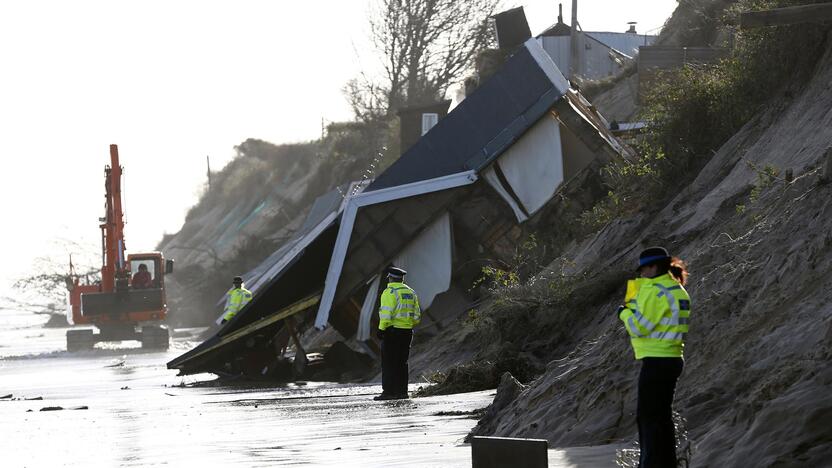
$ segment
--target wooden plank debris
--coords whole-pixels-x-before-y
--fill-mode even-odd
[[[822,3],[780,8],[760,11],[751,11],[740,13],[740,29],[747,29],[785,25],[807,23],[819,23],[832,21],[832,2]]]
[[[208,347],[200,352],[188,357],[188,360],[192,360],[197,357],[217,349],[246,336],[254,332],[264,328],[317,305],[321,297],[321,291],[300,300],[273,314],[222,337],[219,342],[212,346]]]
[[[297,333],[293,317],[286,317],[285,321],[285,325],[295,345],[296,351],[293,363],[293,376],[298,377],[304,373],[305,368],[308,363],[308,358]]]

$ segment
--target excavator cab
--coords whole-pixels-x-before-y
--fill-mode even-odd
[[[158,323],[167,317],[167,304],[165,290],[165,275],[173,271],[173,261],[164,259],[160,252],[151,253],[133,254],[127,256],[127,273],[115,279],[115,290],[110,292],[103,291],[100,284],[88,285],[76,284],[70,292],[70,301],[71,323],[75,325],[95,325],[101,332],[97,334],[88,329],[69,330],[67,334],[67,349],[73,351],[92,348],[97,341],[140,340],[143,348],[160,349],[167,349],[169,344],[169,330]]]
[[[161,259],[156,257],[148,257],[137,255],[131,255],[129,258],[129,269],[132,273],[132,277],[129,283],[130,290],[151,289],[159,289],[163,283],[163,277],[164,273],[161,264]]]

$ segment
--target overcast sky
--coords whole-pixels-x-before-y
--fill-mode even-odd
[[[108,144],[118,143],[125,172],[126,240],[128,251],[151,250],[165,232],[177,232],[205,182],[206,156],[210,154],[212,169],[218,170],[234,156],[234,146],[251,137],[277,143],[303,141],[320,136],[321,122],[348,119],[351,114],[340,90],[346,81],[377,63],[366,42],[368,0],[253,1],[168,0],[164,1],[8,0],[0,3],[0,189],[3,211],[0,278],[20,275],[37,256],[51,255],[65,261],[55,239],[70,239],[96,246],[99,241],[98,217],[103,215],[103,168],[108,162]],[[625,31],[627,21],[639,21],[639,32],[657,31],[676,7],[676,0],[636,1],[580,0],[578,17],[584,31]],[[534,35],[556,21],[557,2],[552,0],[506,1],[506,7],[523,5]],[[564,17],[570,18],[571,1],[564,1]]]

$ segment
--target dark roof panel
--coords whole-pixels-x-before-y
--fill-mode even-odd
[[[502,152],[506,145],[521,135],[558,99],[565,93],[565,80],[560,72],[535,40],[531,39],[511,57],[494,76],[464,100],[375,180],[365,191],[371,191],[444,176],[472,169],[479,170]],[[472,160],[474,167],[469,166]]]

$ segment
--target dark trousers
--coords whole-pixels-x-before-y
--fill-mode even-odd
[[[412,330],[406,329],[401,329],[390,327],[384,331],[382,346],[382,385],[384,394],[399,395],[407,394],[408,374],[408,364],[409,352],[413,334]]]
[[[639,433],[640,455],[639,468],[676,468],[675,431],[672,416],[672,405],[676,383],[683,369],[683,360],[679,358],[643,358],[638,384],[638,394],[637,421]]]

